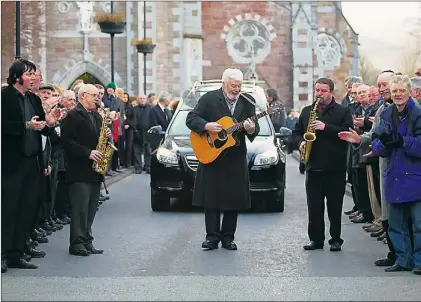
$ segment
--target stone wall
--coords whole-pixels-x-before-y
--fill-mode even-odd
[[[250,58],[241,58],[232,47],[231,38],[235,36],[234,32],[246,20],[254,20],[250,23],[258,26],[259,34],[266,40],[266,47],[261,44],[262,49],[257,53],[256,68],[258,79],[264,81],[267,87],[275,88],[278,92],[281,99],[288,104],[292,102],[292,70],[291,65],[292,59],[290,23],[291,19],[289,11],[272,2],[202,2],[203,55],[203,60],[209,64],[203,67],[203,79],[220,79],[225,68],[232,67],[238,68],[247,73],[250,66]],[[270,44],[270,49],[267,54],[267,44]]]

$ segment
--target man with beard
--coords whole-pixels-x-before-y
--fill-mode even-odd
[[[315,250],[324,248],[325,234],[324,209],[326,200],[330,223],[330,251],[340,251],[343,243],[341,236],[341,226],[342,208],[346,185],[347,153],[348,144],[338,138],[337,134],[354,126],[350,109],[339,104],[334,99],[334,82],[327,78],[319,78],[315,84],[315,100],[319,100],[318,107],[314,108],[315,102],[311,105],[304,107],[292,135],[294,141],[299,147],[300,152],[304,151],[305,142],[302,135],[307,131],[311,113],[315,108],[318,118],[310,124],[311,132],[315,132],[317,138],[313,143],[309,160],[306,166],[306,189],[308,209],[308,232],[310,243],[304,246],[304,250]]]
[[[2,212],[2,272],[7,271],[7,267],[30,269],[36,269],[37,265],[27,262],[24,258],[25,242],[35,214],[33,208],[36,203],[39,181],[41,173],[39,163],[42,159],[41,153],[42,147],[41,133],[50,136],[60,114],[59,109],[44,113],[39,97],[29,91],[34,84],[36,68],[33,63],[23,59],[18,59],[9,67],[8,86],[2,90],[1,110],[2,138],[2,176],[1,180],[2,192],[1,200]]]
[[[219,133],[223,128],[216,121],[225,116],[233,117],[240,122],[244,122],[244,128],[237,133],[239,144],[225,150],[224,154],[211,163],[205,164],[199,163],[194,186],[193,205],[204,207],[206,231],[206,239],[202,244],[202,248],[208,250],[217,249],[220,241],[223,248],[230,250],[237,250],[237,245],[233,242],[237,224],[238,211],[247,209],[251,207],[249,181],[249,176],[246,156],[247,152],[245,136],[252,142],[259,132],[259,126],[249,119],[255,115],[255,107],[245,99],[255,100],[249,95],[240,95],[244,73],[237,69],[226,69],[222,76],[222,88],[207,93],[200,98],[196,106],[188,115],[186,121],[187,127],[198,134],[213,133]],[[220,211],[224,212],[222,227],[220,221]],[[223,190],[228,186],[229,190]]]
[[[391,97],[389,81],[394,74],[393,71],[386,70],[380,74],[377,79],[377,85],[381,94],[383,103],[382,104],[377,111],[372,128],[372,130],[359,136],[358,133],[351,129],[339,133],[339,138],[355,145],[353,147],[359,148],[361,153],[365,155],[370,154],[373,130],[379,125],[381,113],[393,103]],[[390,266],[394,265],[396,258],[395,250],[388,234],[388,216],[387,205],[385,200],[384,191],[383,179],[382,175],[387,165],[387,158],[379,158],[379,170],[381,174],[380,179],[381,207],[382,213],[382,228],[381,232],[385,232],[389,249],[387,257],[378,259],[374,262],[376,266]]]

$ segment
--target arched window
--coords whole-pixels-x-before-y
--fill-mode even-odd
[[[75,79],[71,84],[68,89],[71,89],[76,81],[79,80],[84,80],[82,81],[86,84],[100,84],[104,86],[104,83],[103,83],[90,73],[86,72]]]

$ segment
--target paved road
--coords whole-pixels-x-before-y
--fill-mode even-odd
[[[46,258],[31,260],[41,267],[37,270],[11,270],[2,276],[2,300],[212,300],[418,300],[421,296],[421,279],[411,273],[386,274],[384,270],[373,265],[373,261],[386,253],[386,246],[369,237],[358,225],[352,224],[346,216],[343,220],[343,235],[345,242],[342,253],[331,253],[328,249],[310,252],[302,250],[302,245],[307,242],[306,229],[306,205],[304,193],[304,176],[299,174],[296,161],[289,156],[285,213],[248,213],[240,215],[236,241],[239,251],[229,251],[222,249],[211,251],[202,251],[200,246],[204,238],[204,217],[200,211],[188,211],[175,208],[173,212],[157,213],[150,211],[149,176],[144,174],[130,176],[111,186],[112,199],[100,207],[94,226],[95,246],[105,250],[104,255],[92,255],[88,257],[77,257],[68,255],[68,226],[50,236],[50,243],[39,246],[48,253]],[[347,210],[351,205],[351,200],[347,197],[345,203]]]

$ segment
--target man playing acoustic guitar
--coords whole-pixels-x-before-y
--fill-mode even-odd
[[[247,154],[245,136],[252,142],[259,132],[259,125],[250,119],[255,115],[255,107],[240,94],[243,80],[243,73],[237,69],[226,69],[222,76],[222,88],[207,93],[200,98],[197,105],[187,116],[186,125],[193,131],[201,135],[208,133],[223,133],[223,126],[215,122],[226,116],[233,118],[239,122],[243,122],[243,127],[233,134],[237,140],[237,144],[224,150],[217,159],[207,164],[199,163],[194,187],[193,200],[193,205],[204,207],[206,231],[206,239],[202,244],[202,248],[208,250],[217,249],[220,240],[223,248],[236,251],[237,247],[233,240],[237,225],[238,211],[247,209],[251,207],[249,184],[249,177],[246,154]],[[224,214],[221,227],[220,214],[221,210]],[[251,95],[245,96],[255,102]]]

